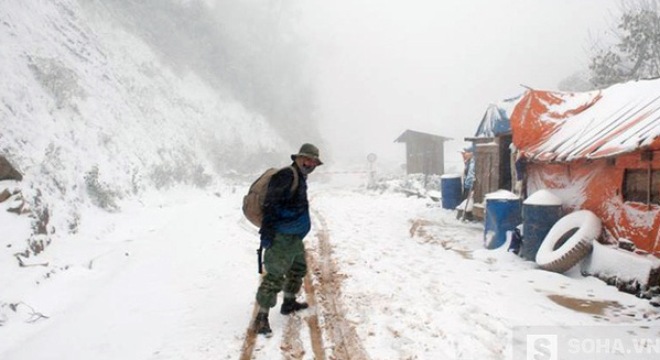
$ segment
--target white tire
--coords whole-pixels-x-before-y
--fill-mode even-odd
[[[539,266],[545,270],[562,273],[568,270],[590,253],[593,247],[593,241],[597,239],[600,235],[602,230],[602,224],[600,219],[593,213],[587,210],[579,210],[562,217],[558,222],[554,224],[540,246],[536,256],[536,261]]]

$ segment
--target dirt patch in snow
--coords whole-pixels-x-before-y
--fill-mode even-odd
[[[623,308],[620,303],[613,301],[603,301],[583,299],[556,294],[552,294],[547,297],[558,305],[559,305],[576,311],[594,315],[604,315],[607,310],[619,310]]]

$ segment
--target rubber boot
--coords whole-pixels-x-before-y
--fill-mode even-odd
[[[300,303],[295,300],[295,298],[285,298],[281,307],[280,312],[281,314],[286,315],[290,314],[294,312],[308,308],[308,304],[305,302]]]
[[[270,327],[268,317],[268,313],[260,312],[259,312],[256,317],[254,324],[254,329],[257,334],[262,334],[268,337],[272,336],[272,331]]]

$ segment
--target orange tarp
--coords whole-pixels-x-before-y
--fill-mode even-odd
[[[569,108],[562,111],[556,111],[560,106],[570,100],[574,95],[570,93],[531,90],[527,91],[514,110],[511,117],[511,125],[513,137],[513,142],[517,148],[532,155],[539,145],[549,138],[552,134],[556,133],[558,128],[563,125],[566,119],[585,110],[591,106],[601,98],[600,93],[596,93],[588,102],[578,104],[573,108]]]
[[[603,90],[580,93],[573,93],[531,90],[527,91],[511,113],[511,126],[514,146],[528,159],[528,190],[530,194],[539,189],[550,189],[561,198],[566,210],[588,209],[592,211],[603,221],[607,234],[617,239],[628,239],[634,242],[638,248],[660,256],[660,205],[628,201],[624,201],[623,188],[626,169],[639,169],[660,170],[660,79],[619,84]],[[650,156],[641,156],[646,152],[651,152]]]
[[[640,154],[627,154],[617,159],[615,164],[608,163],[607,160],[585,161],[578,161],[560,164],[532,163],[528,165],[528,190],[532,193],[540,189],[549,189],[562,199],[565,212],[581,209],[586,209],[595,213],[602,221],[608,235],[616,239],[627,239],[633,242],[638,248],[660,257],[660,205],[624,201],[621,190],[625,169],[645,169],[649,164],[639,162]],[[653,167],[660,168],[660,153],[652,162]]]

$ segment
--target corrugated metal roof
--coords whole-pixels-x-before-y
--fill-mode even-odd
[[[608,157],[650,147],[656,139],[660,137],[660,79],[656,79],[618,84],[604,90],[581,93],[567,93],[531,90],[526,93],[515,108],[511,118],[514,145],[519,149],[531,160],[564,162],[582,159],[594,159]]]

